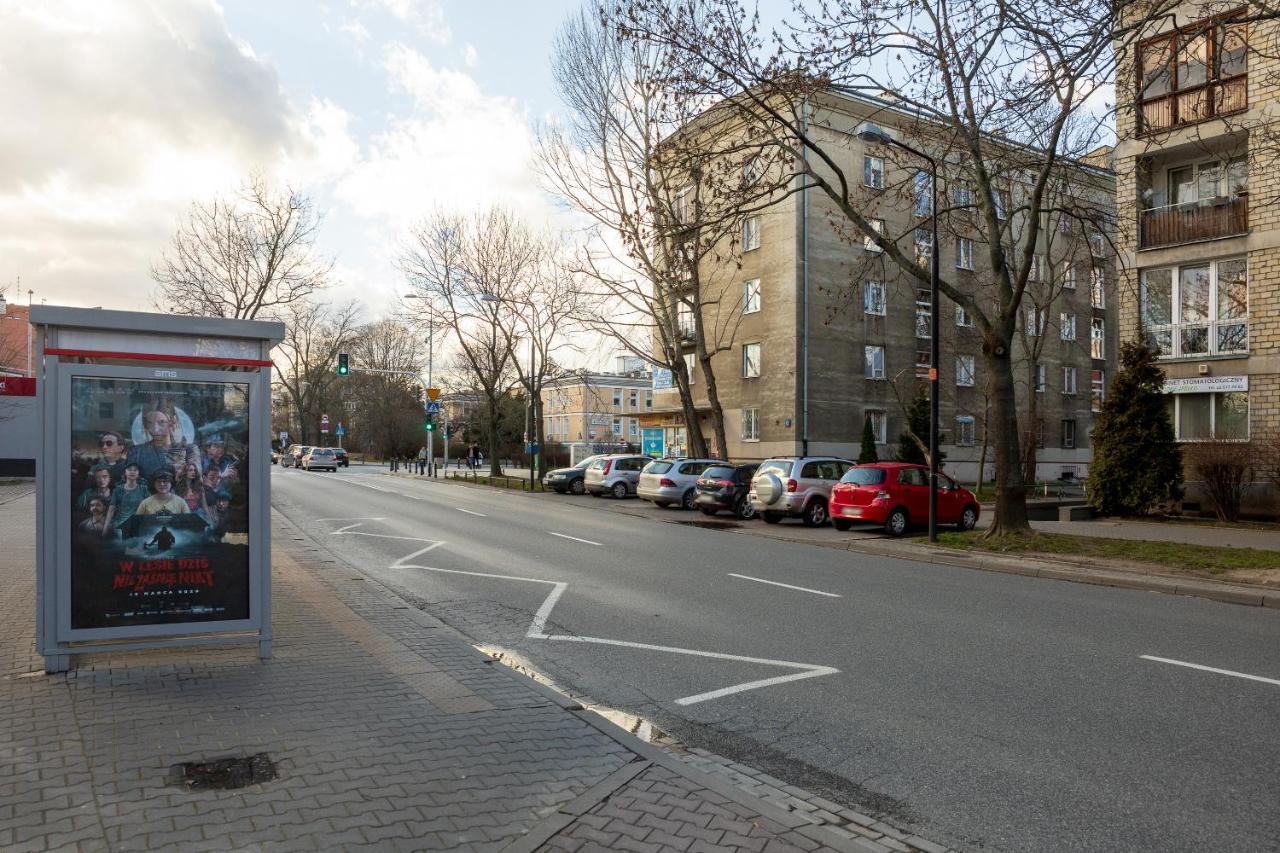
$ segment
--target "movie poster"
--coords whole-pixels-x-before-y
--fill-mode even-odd
[[[77,629],[249,619],[248,479],[249,425],[249,383],[199,382],[73,377],[71,391],[71,628]]]

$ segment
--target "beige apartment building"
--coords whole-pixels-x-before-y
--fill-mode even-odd
[[[832,226],[843,218],[820,190],[793,193],[743,222],[741,239],[727,252],[719,279],[727,282],[721,303],[735,300],[741,313],[732,346],[713,358],[718,392],[725,411],[728,448],[714,448],[734,460],[756,460],[775,455],[820,454],[858,456],[865,417],[871,419],[881,459],[892,458],[905,423],[905,406],[926,383],[930,364],[929,290],[905,275],[869,241],[852,241]],[[1023,433],[1036,435],[1038,478],[1085,477],[1091,454],[1088,437],[1114,362],[1118,328],[1114,320],[1115,268],[1108,234],[1086,232],[1076,221],[1063,218],[1043,225],[1043,250],[1036,258],[1015,360]],[[860,182],[856,190],[866,215],[927,267],[930,247],[928,176],[904,155],[858,139],[857,130],[869,122],[907,143],[914,119],[884,100],[834,93],[816,108],[829,147],[847,176]],[[941,424],[946,471],[965,480],[975,479],[985,440],[986,384],[978,331],[965,311],[943,297],[941,304]],[[982,294],[986,247],[963,206],[971,204],[973,189],[944,166],[939,177],[941,264],[943,278]],[[641,427],[663,428],[669,453],[685,430],[677,391],[664,389],[664,371],[655,371],[654,410],[641,419]],[[1070,167],[1088,202],[1110,212],[1114,181],[1104,148],[1091,161]],[[1000,196],[1011,211],[1028,183],[1023,173],[1002,179]],[[700,370],[693,370],[695,396],[706,386]],[[989,452],[984,476],[995,474]],[[686,363],[695,368],[691,347]],[[1030,417],[1032,394],[1037,414]]]
[[[575,458],[600,452],[623,452],[628,445],[637,446],[641,444],[640,416],[652,410],[654,397],[651,376],[645,371],[630,371],[626,373],[595,373],[577,374],[548,382],[541,393],[545,441],[579,448]]]
[[[1152,26],[1135,51],[1121,56],[1116,158],[1122,338],[1146,335],[1159,349],[1167,379],[1165,388],[1178,440],[1186,442],[1209,439],[1254,440],[1280,425],[1280,215],[1276,201],[1280,175],[1276,170],[1277,36],[1280,30],[1275,22],[1236,23],[1239,13],[1218,14],[1225,6],[1192,3],[1179,6]]]

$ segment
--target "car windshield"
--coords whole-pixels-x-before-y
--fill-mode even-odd
[[[672,468],[672,463],[667,461],[652,461],[643,469],[643,473],[650,474],[662,474],[667,472]]]
[[[702,477],[710,479],[732,479],[735,472],[735,468],[724,466],[710,466],[702,472]]]
[[[781,477],[789,477],[793,463],[789,460],[769,460],[762,464],[757,471],[757,475],[762,475],[768,473],[774,473]]]
[[[880,468],[866,468],[856,467],[851,469],[841,478],[842,483],[864,486],[879,485],[885,482],[885,470]]]

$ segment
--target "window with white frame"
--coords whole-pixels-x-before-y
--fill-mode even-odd
[[[1167,395],[1167,401],[1175,428],[1175,438],[1180,441],[1215,440],[1246,440],[1250,437],[1249,420],[1249,396],[1247,391]]]
[[[930,309],[926,308],[917,307],[915,314],[915,337],[921,339],[929,339],[931,335],[931,321],[932,317]]]
[[[916,263],[920,266],[925,267],[929,267],[931,262],[932,252],[932,234],[930,230],[926,228],[917,228],[914,233],[914,246]]]
[[[759,378],[761,370],[761,343],[748,343],[743,345],[742,354],[742,374],[743,378]]]
[[[956,385],[962,387],[972,387],[975,382],[975,356],[971,355],[957,355],[956,360]]]
[[[956,325],[959,327],[974,327],[973,319],[969,314],[965,306],[956,303]]]
[[[1008,217],[1010,202],[1009,192],[1005,190],[997,190],[992,191],[995,214],[998,219],[1003,220]]]
[[[866,379],[881,380],[886,379],[885,364],[885,351],[882,345],[869,345],[864,347],[864,375]]]
[[[742,242],[744,251],[752,251],[760,248],[761,230],[761,220],[759,215],[746,217],[743,222]]]
[[[1168,202],[1171,206],[1193,204],[1218,198],[1237,195],[1247,192],[1247,180],[1248,162],[1246,157],[1223,161],[1215,160],[1169,169],[1167,175]]]
[[[973,446],[976,442],[976,419],[970,415],[959,415],[955,417],[956,424],[955,443],[959,446]]]
[[[696,355],[693,353],[688,353],[683,356],[690,386],[695,385],[696,375],[695,369],[696,367]]]
[[[913,194],[914,198],[913,209],[915,216],[922,217],[930,215],[932,206],[931,190],[932,186],[931,177],[927,171],[921,170],[916,173],[913,183]]]
[[[1077,393],[1077,368],[1073,366],[1063,366],[1061,369],[1061,390],[1064,395],[1073,395]]]
[[[1034,306],[1028,306],[1025,310],[1025,329],[1028,335],[1034,336],[1038,336],[1042,335],[1047,321],[1047,311]]]
[[[1065,215],[1060,215],[1058,219],[1058,231],[1062,234],[1066,234],[1070,232],[1071,226],[1071,218]]]
[[[1073,449],[1076,445],[1076,421],[1073,419],[1063,419],[1061,423],[1061,447],[1064,449]]]
[[[1090,391],[1091,395],[1091,411],[1096,413],[1101,412],[1103,403],[1105,398],[1105,378],[1103,370],[1091,370],[1091,387]]]
[[[619,389],[614,389],[613,394],[613,408],[621,408],[623,404],[623,392]]]
[[[687,224],[689,221],[689,207],[692,188],[686,187],[677,192],[672,201],[672,214],[676,222],[682,224]]]
[[[742,409],[742,418],[740,438],[744,441],[759,441],[760,437],[759,426],[759,411],[758,407]]]
[[[1105,309],[1106,305],[1105,292],[1105,271],[1100,267],[1092,267],[1090,279],[1091,303],[1094,308]]]
[[[917,350],[915,357],[915,377],[925,379],[929,378],[929,372],[932,365],[930,350]]]
[[[639,425],[637,419],[632,418],[628,420],[628,428],[629,434],[633,439],[639,435]]]
[[[1035,365],[1035,392],[1040,393],[1046,392],[1047,387],[1047,372],[1046,365],[1039,363]]]
[[[1076,341],[1076,315],[1064,312],[1060,313],[1060,336],[1062,341]]]
[[[863,178],[864,186],[876,189],[884,189],[884,158],[870,155],[864,155],[864,163]]]
[[[1044,275],[1044,260],[1043,256],[1037,254],[1032,256],[1030,264],[1029,280],[1037,282],[1043,281]]]
[[[971,187],[967,183],[959,182],[952,186],[952,194],[953,204],[959,207],[968,207],[973,205],[973,192]]]
[[[877,218],[870,218],[867,221],[873,231],[877,234],[883,236],[885,233],[885,220]],[[864,235],[864,250],[881,254],[882,250],[869,235]]]
[[[629,404],[632,410],[638,409],[638,391],[632,389],[629,393]]]
[[[612,418],[612,433],[615,435],[623,435],[623,418],[617,417]]]
[[[744,185],[751,186],[755,184],[762,177],[764,169],[763,161],[757,156],[750,159],[744,163],[742,171]]]
[[[683,300],[678,303],[677,310],[677,325],[679,334],[683,338],[693,338],[695,334],[695,324],[693,310],[692,306]]]
[[[761,287],[759,279],[746,280],[743,284],[743,313],[746,314],[759,312],[761,308]]]
[[[1163,358],[1195,357],[1248,352],[1248,287],[1247,264],[1245,258],[1232,258],[1212,262],[1145,270],[1140,275],[1140,295],[1142,325]]]
[[[876,281],[865,281],[863,287],[864,314],[886,316],[886,288],[884,282]]]
[[[955,250],[956,254],[956,267],[960,269],[973,270],[973,241],[970,239],[957,237]]]
[[[652,409],[653,405],[653,396],[651,391],[645,391],[645,409]]]
[[[1101,359],[1105,358],[1105,322],[1103,318],[1092,318],[1091,323],[1091,336],[1090,347],[1091,357],[1095,359]]]
[[[872,433],[875,441],[879,444],[883,444],[887,443],[887,414],[884,410],[868,409],[864,411],[864,423],[868,418],[871,423]]]
[[[1072,289],[1076,289],[1077,285],[1077,279],[1076,268],[1072,261],[1068,260],[1061,261],[1060,276],[1061,283],[1064,288]]]
[[[1089,235],[1090,254],[1097,259],[1106,257],[1106,253],[1107,243],[1104,235],[1095,232]]]

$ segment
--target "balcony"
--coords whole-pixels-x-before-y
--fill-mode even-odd
[[[1139,248],[1144,249],[1243,235],[1248,232],[1248,193],[1239,193],[1234,195],[1148,209],[1139,212]]]
[[[1158,97],[1144,99],[1140,105],[1140,134],[1151,134],[1239,112],[1248,108],[1247,84],[1247,74],[1212,82]]]

